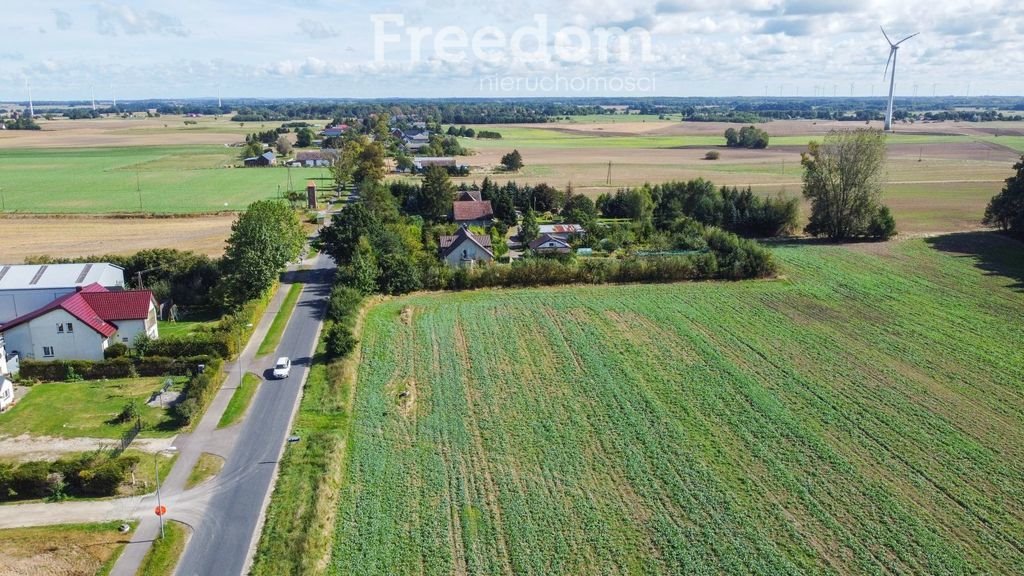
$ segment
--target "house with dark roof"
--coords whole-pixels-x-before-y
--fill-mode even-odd
[[[476,190],[470,189],[468,190],[461,190],[457,191],[455,201],[459,202],[464,201],[482,201],[481,190]]]
[[[490,237],[486,235],[476,235],[471,233],[466,226],[462,226],[455,235],[447,236],[441,236],[439,240],[440,256],[446,263],[452,266],[471,266],[478,262],[490,262],[495,259]]]
[[[93,283],[53,300],[44,306],[0,325],[0,333],[9,351],[23,358],[42,360],[103,360],[105,348],[115,343],[121,343],[131,347],[140,333],[151,339],[158,339],[157,304],[150,290],[110,291],[98,283]]]
[[[276,165],[276,156],[273,151],[267,151],[261,155],[244,159],[244,163],[245,167],[264,167]]]
[[[466,200],[453,202],[452,218],[455,223],[468,226],[479,226],[486,227],[493,221],[493,209],[490,201]]]
[[[534,252],[540,254],[567,254],[571,252],[571,247],[569,243],[563,239],[549,234],[543,234],[528,244],[529,248]]]

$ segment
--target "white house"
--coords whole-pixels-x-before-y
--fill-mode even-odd
[[[110,263],[86,263],[82,264],[18,265],[0,265],[0,325],[36,310],[65,295],[73,293],[79,288],[96,283],[108,289],[116,290],[123,289],[125,282],[123,269]]]
[[[494,254],[492,250],[491,237],[484,235],[475,235],[470,233],[467,227],[462,226],[454,236],[441,236],[439,242],[441,257],[448,264],[454,266],[471,266],[477,262],[490,262],[494,260]]]
[[[152,339],[158,338],[157,305],[149,290],[125,291],[109,291],[98,284],[92,284],[59,298],[36,310],[0,325],[0,332],[9,351],[23,358],[42,360],[103,360],[106,347],[118,342],[130,346],[140,332]]]
[[[4,411],[14,402],[14,395],[13,382],[3,375],[0,375],[0,412]]]
[[[528,244],[529,248],[536,253],[545,254],[559,253],[560,254],[567,254],[571,252],[571,247],[569,243],[561,238],[548,234],[543,234]]]

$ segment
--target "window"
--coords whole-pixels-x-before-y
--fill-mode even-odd
[[[127,337],[122,337],[122,342],[126,344],[129,342],[129,338]]]
[[[54,356],[54,348],[50,346],[44,346],[43,349],[43,356],[49,358],[55,357]]]
[[[66,332],[69,333],[73,333],[73,325],[71,322],[67,322],[69,323],[66,323]]]
[[[57,333],[61,334],[64,333],[64,324],[62,323],[57,323]]]

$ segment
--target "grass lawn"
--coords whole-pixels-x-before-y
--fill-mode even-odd
[[[158,325],[158,329],[160,337],[186,337],[198,332],[204,331],[216,325],[217,321],[167,321],[161,320]]]
[[[186,483],[186,490],[196,486],[215,476],[220,471],[224,464],[224,459],[214,454],[206,453],[202,453],[194,468],[191,471]]]
[[[303,400],[342,430],[351,425],[345,462],[317,470],[317,461],[297,453],[282,464],[282,481],[294,469],[313,476],[343,469],[330,574],[422,574],[1020,574],[1024,556],[1024,323],[1024,245],[993,234],[968,234],[882,244],[777,246],[783,277],[778,280],[504,290],[414,295],[386,300],[366,313],[351,422],[320,397]],[[319,516],[315,497],[286,495],[292,507],[278,514]],[[330,403],[345,397],[345,378],[338,377]],[[297,574],[304,570],[286,567],[264,573]],[[338,444],[324,443],[316,454],[329,454]],[[269,557],[288,553],[283,541]]]
[[[131,427],[131,423],[119,424],[106,423],[118,414],[130,399],[138,401],[145,428],[141,436],[158,437],[173,435],[178,430],[165,408],[149,407],[144,404],[163,384],[165,378],[135,378],[115,380],[36,384],[14,408],[0,415],[0,436],[17,436],[23,434],[36,436],[118,438]]]
[[[64,525],[0,530],[0,539],[4,544],[0,549],[0,573],[20,575],[108,575],[121,551],[130,539],[131,533],[121,534],[118,530],[120,522],[109,523]]]
[[[164,528],[166,535],[162,538],[157,538],[152,545],[137,573],[138,576],[171,576],[180,558],[189,537],[190,529],[183,524],[173,521],[165,521]]]
[[[285,329],[288,321],[301,294],[304,284],[299,283],[295,283],[290,286],[289,290],[266,335],[258,348],[257,355],[262,356],[269,354],[275,351],[279,343]]]
[[[218,428],[226,427],[235,423],[243,416],[262,381],[260,377],[252,373],[246,373],[243,377],[241,385],[235,387],[235,391],[232,396],[218,424]]]

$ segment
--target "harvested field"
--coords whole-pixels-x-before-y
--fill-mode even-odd
[[[650,286],[590,287],[417,295],[385,301],[369,311],[363,333],[351,439],[339,509],[331,571],[335,574],[868,574],[1020,574],[1024,566],[1024,354],[1022,245],[990,233],[897,242],[876,253],[826,246],[778,247],[785,280]],[[413,407],[398,392],[409,381],[417,383]],[[411,306],[416,312],[407,324],[400,313]]]
[[[121,218],[78,216],[56,217],[14,217],[0,218],[0,263],[19,263],[29,256],[48,255],[66,257],[73,257],[110,254],[130,254],[142,249],[159,248],[175,248],[194,251],[212,256],[221,256],[235,214],[178,218]]]

